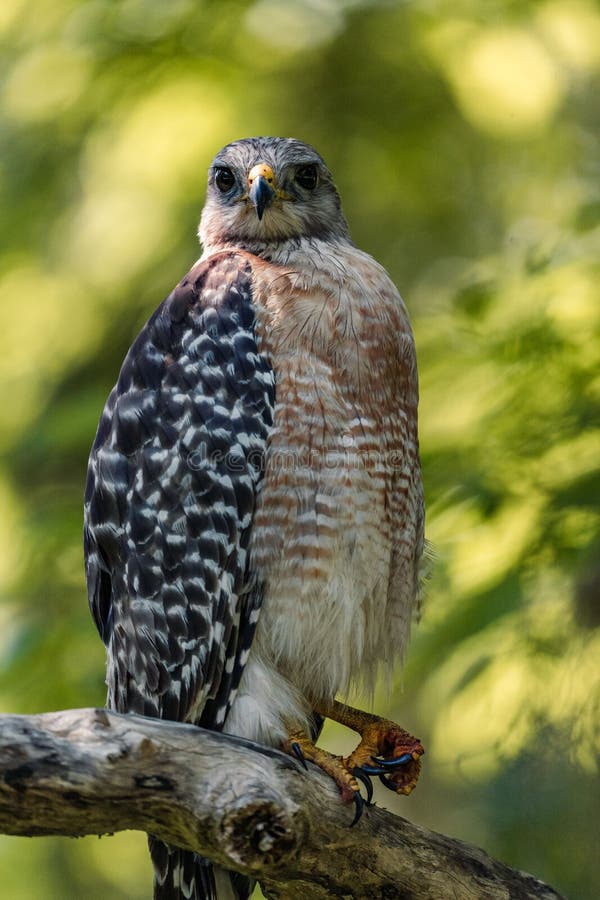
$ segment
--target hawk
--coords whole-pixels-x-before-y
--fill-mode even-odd
[[[204,254],[151,317],[131,347],[103,412],[91,453],[86,486],[84,538],[89,604],[106,649],[109,708],[185,722],[270,744],[318,765],[336,780],[343,800],[356,802],[355,821],[361,812],[360,781],[371,797],[371,776],[378,775],[390,789],[407,794],[416,784],[423,747],[394,723],[349,707],[335,698],[357,684],[366,689],[402,658],[418,603],[424,515],[417,432],[418,387],[414,342],[405,306],[384,268],[352,243],[331,173],[313,147],[292,138],[254,138],[232,142],[218,153],[209,170],[207,197],[199,228]],[[155,871],[155,898],[246,898],[252,886],[242,877],[214,869],[206,860],[149,838]],[[349,758],[334,757],[315,745],[324,716],[358,731],[361,741]]]

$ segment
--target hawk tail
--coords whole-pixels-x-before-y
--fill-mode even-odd
[[[150,835],[148,841],[154,869],[154,900],[248,900],[255,883],[238,873],[228,871],[214,866],[207,860],[189,851],[172,847]]]

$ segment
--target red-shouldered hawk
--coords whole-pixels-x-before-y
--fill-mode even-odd
[[[312,147],[293,139],[257,138],[233,142],[220,151],[210,167],[207,197],[199,232],[204,249],[201,259],[151,317],[129,351],[102,416],[90,457],[85,502],[85,554],[90,607],[107,650],[108,705],[114,709],[188,722],[277,746],[322,766],[338,783],[344,800],[356,801],[355,821],[361,812],[359,779],[371,795],[370,775],[378,775],[391,789],[407,794],[418,780],[421,744],[393,723],[345,706],[334,698],[354,684],[371,687],[378,672],[401,660],[418,600],[424,513],[417,435],[417,372],[413,339],[405,307],[384,269],[352,243],[330,171]],[[214,869],[204,860],[150,838],[157,899],[248,897],[249,881]],[[356,751],[343,761],[314,746],[323,717],[331,717],[362,734]]]

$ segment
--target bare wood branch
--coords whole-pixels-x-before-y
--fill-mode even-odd
[[[307,775],[294,760],[274,750],[189,726],[91,708],[28,716],[0,716],[0,831],[11,835],[85,835],[135,829],[150,832],[175,845],[194,850],[223,865],[258,878],[266,896],[283,900],[300,897],[310,900],[335,897],[398,900],[440,900],[449,896],[461,900],[518,900],[561,897],[554,889],[489,857],[482,850],[415,825],[380,808],[369,807],[356,827],[349,829],[353,811],[341,804],[331,780],[313,768]]]

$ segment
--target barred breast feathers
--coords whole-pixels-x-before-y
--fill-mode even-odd
[[[330,698],[356,680],[373,685],[379,665],[388,670],[401,657],[408,638],[416,594],[414,541],[404,536],[422,527],[416,420],[418,394],[414,347],[406,310],[387,274],[373,259],[344,240],[334,245],[307,238],[268,261],[256,260],[253,265],[258,345],[271,361],[276,375],[275,421],[268,442],[265,476],[259,495],[251,545],[253,564],[264,573],[267,587],[254,652],[271,661],[308,697]]]

